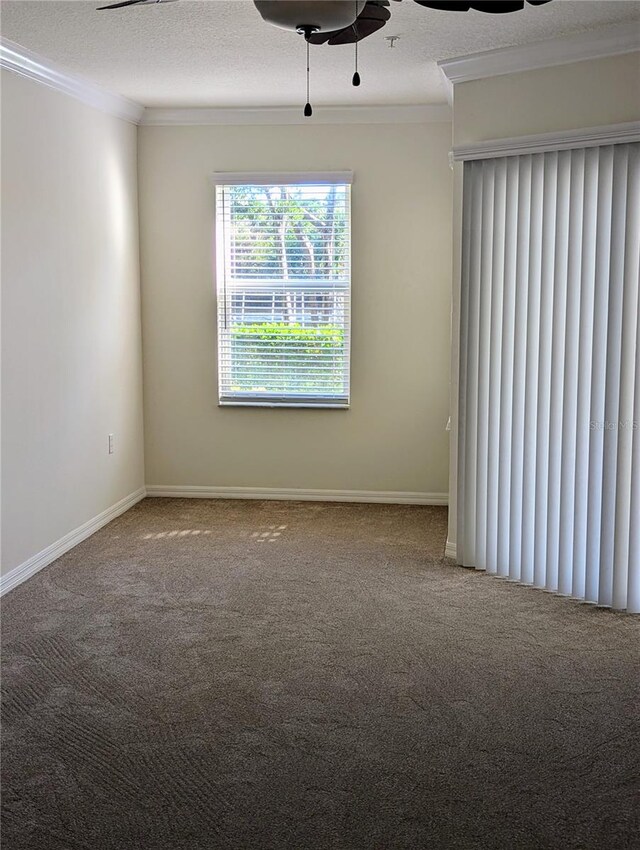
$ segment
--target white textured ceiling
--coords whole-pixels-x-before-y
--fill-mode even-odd
[[[293,106],[305,101],[304,43],[301,37],[265,24],[250,0],[194,0],[97,13],[98,0],[5,0],[1,4],[1,35],[100,85],[146,106]],[[315,105],[373,105],[442,103],[446,97],[435,63],[439,59],[539,40],[627,21],[635,27],[640,19],[640,2],[632,0],[555,0],[547,5],[497,17],[476,12],[456,13],[429,10],[409,0],[391,4],[392,21],[360,45],[361,88],[355,89],[349,84],[353,68],[353,46],[315,46],[311,47],[312,99]],[[401,36],[394,49],[389,49],[384,37],[392,34]]]

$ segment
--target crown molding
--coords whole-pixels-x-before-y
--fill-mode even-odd
[[[449,105],[372,106],[352,107],[348,106],[316,107],[312,117],[306,119],[298,107],[275,108],[269,107],[243,108],[146,108],[124,97],[107,91],[81,77],[69,73],[57,67],[47,59],[5,38],[0,38],[0,67],[40,83],[70,96],[96,109],[133,123],[155,126],[210,125],[381,124],[418,124],[451,122],[452,114]]]
[[[463,161],[529,154],[558,150],[635,142],[640,141],[640,121],[619,124],[526,136],[485,141],[469,145],[456,146],[453,150],[453,160]]]
[[[450,87],[459,83],[520,72],[640,51],[640,28],[635,23],[608,27],[547,40],[441,60],[438,65]]]
[[[80,77],[69,73],[55,66],[46,59],[7,39],[0,38],[0,67],[40,83],[74,98],[91,107],[133,123],[139,123],[145,108],[121,96],[111,93]]]
[[[444,104],[415,106],[358,106],[314,107],[314,114],[309,118],[304,117],[301,108],[295,107],[277,108],[273,107],[247,108],[146,108],[140,122],[142,125],[155,126],[222,125],[296,125],[347,124],[418,124],[451,122],[452,118],[451,108]]]
[[[448,105],[452,110],[454,103],[454,86],[452,81],[448,77],[443,67],[438,64],[438,69],[440,73],[442,82],[445,90]]]

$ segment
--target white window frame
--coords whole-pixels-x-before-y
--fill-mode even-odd
[[[349,197],[349,275],[347,288],[349,309],[345,325],[346,339],[345,368],[347,393],[345,397],[337,399],[327,396],[326,399],[319,395],[308,396],[272,395],[266,398],[248,394],[224,396],[221,390],[220,369],[222,336],[220,332],[221,313],[220,308],[221,282],[225,281],[225,254],[224,235],[218,225],[218,205],[214,205],[214,221],[216,256],[216,313],[218,338],[216,375],[219,407],[305,408],[347,410],[350,406],[351,336],[351,291],[352,287],[351,262],[352,251],[351,242],[351,202]],[[218,186],[242,185],[329,185],[334,184],[353,185],[353,171],[333,171],[328,172],[217,172],[210,177],[214,189],[214,198]],[[297,282],[302,289],[307,282],[303,279]],[[270,281],[261,281],[268,289]]]

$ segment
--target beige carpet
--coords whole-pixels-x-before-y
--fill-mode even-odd
[[[255,850],[396,850],[412,848],[599,849],[640,847],[638,812],[640,620],[514,585],[442,562],[447,512],[440,508],[263,502],[223,502],[156,499],[143,502],[3,599],[3,850]]]

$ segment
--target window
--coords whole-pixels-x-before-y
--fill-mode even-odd
[[[350,172],[329,174],[293,175],[216,175],[216,213],[219,401],[221,405],[328,407],[349,407],[350,297]]]

